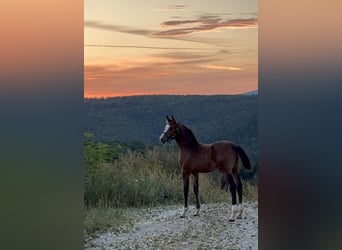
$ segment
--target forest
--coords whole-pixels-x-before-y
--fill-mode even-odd
[[[253,166],[253,171],[247,173],[241,168],[241,174],[244,179],[251,179],[256,177],[258,172],[257,117],[257,95],[182,96],[154,95],[156,96],[137,96],[101,99],[85,99],[84,153],[85,165],[85,204],[90,207],[99,206],[119,207],[132,206],[150,205],[174,201],[181,202],[182,196],[180,178],[180,170],[178,164],[178,150],[175,142],[165,145],[161,145],[158,139],[164,128],[166,115],[173,115],[176,119],[191,128],[199,142],[208,143],[218,140],[229,140],[243,147],[249,156]],[[218,186],[218,173],[213,172],[205,182],[213,182]],[[211,193],[207,197],[214,197]],[[202,191],[202,200],[205,195]]]
[[[206,96],[171,96],[156,95],[154,96],[135,96],[115,98],[99,99],[85,99],[84,103],[85,107],[85,122],[84,127],[86,133],[90,133],[94,135],[94,140],[100,142],[110,142],[117,141],[131,144],[134,142],[155,145],[159,143],[158,139],[165,126],[165,115],[172,115],[179,121],[191,128],[199,142],[208,143],[219,140],[229,140],[238,144],[247,149],[250,153],[252,158],[256,160],[257,150],[257,95],[228,95]]]

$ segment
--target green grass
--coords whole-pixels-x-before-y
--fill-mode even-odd
[[[99,233],[109,231],[118,231],[122,230],[123,226],[128,227],[130,226],[130,221],[122,214],[122,209],[112,208],[89,208],[85,210],[84,226],[85,236],[86,238],[95,236]]]
[[[116,207],[121,208],[130,207],[153,206],[160,204],[164,204],[173,201],[182,199],[181,189],[180,176],[172,165],[165,162],[168,156],[155,151],[148,150],[145,154],[134,152],[128,152],[112,163],[104,163],[91,166],[86,166],[85,171],[85,203],[87,207]]]
[[[87,207],[105,207],[122,208],[131,207],[154,206],[168,204],[175,204],[183,202],[183,186],[180,169],[177,162],[178,155],[177,152],[168,152],[158,149],[147,149],[145,153],[129,152],[124,154],[112,163],[103,163],[85,167],[85,192],[84,199]],[[219,189],[219,181],[208,174],[200,174],[199,184],[200,192],[200,198],[202,202],[222,202],[227,201],[227,193]],[[254,181],[244,182],[244,196],[248,199],[257,199],[256,185],[256,178]],[[192,178],[190,185],[190,199],[194,199],[192,192]]]

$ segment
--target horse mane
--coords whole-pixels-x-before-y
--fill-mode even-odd
[[[184,137],[185,137],[189,140],[186,141],[186,145],[190,147],[195,146],[199,144],[192,130],[185,125],[181,123],[178,124],[182,127],[185,134]]]

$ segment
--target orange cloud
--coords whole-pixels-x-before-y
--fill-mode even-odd
[[[144,29],[140,29],[119,25],[108,24],[97,21],[85,21],[84,23],[85,27],[93,28],[117,32],[139,35],[151,38],[160,38],[173,39],[186,40],[188,35],[195,33],[212,31],[220,29],[231,29],[252,28],[257,27],[258,18],[248,18],[232,19],[224,21],[217,16],[214,15],[202,16],[197,19],[191,20],[172,21],[168,21],[161,23],[161,26],[167,27],[180,26],[186,24],[199,23],[193,27],[177,28],[160,31]],[[192,40],[195,42],[200,42],[207,43],[209,42],[198,40]]]
[[[221,70],[237,71],[243,70],[242,68],[236,67],[219,66],[217,65],[200,65],[200,67],[208,69]]]
[[[258,18],[238,19],[233,19],[225,21],[221,21],[220,17],[214,16],[205,16],[195,20],[190,20],[170,21],[164,22],[160,25],[165,26],[178,26],[186,24],[194,23],[198,23],[198,25],[193,27],[180,28],[174,29],[153,33],[153,36],[159,37],[180,36],[188,35],[188,34],[206,31],[211,31],[219,29],[228,28],[244,28],[257,27]]]

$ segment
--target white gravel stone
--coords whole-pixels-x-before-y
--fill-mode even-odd
[[[175,206],[161,207],[150,209],[127,209],[124,214],[134,221],[134,226],[129,230],[125,232],[115,233],[110,232],[99,235],[95,238],[88,238],[84,249],[94,250],[103,249],[183,249],[250,249],[258,249],[258,208],[257,203],[244,203],[244,209],[245,217],[242,219],[238,219],[233,222],[228,221],[231,209],[229,204],[203,204],[201,208],[201,213],[199,217],[192,216],[195,212],[195,207],[189,207],[188,215],[184,218],[179,218],[183,210],[182,206]]]

